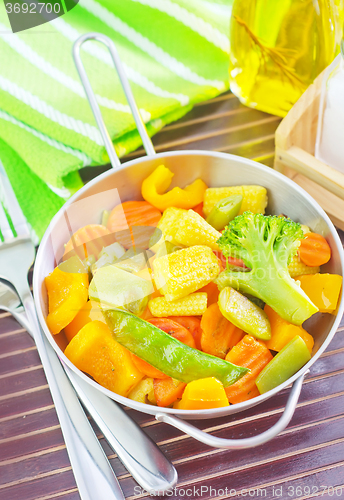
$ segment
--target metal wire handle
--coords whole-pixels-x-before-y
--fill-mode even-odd
[[[232,449],[245,449],[254,447],[266,443],[275,437],[287,427],[294,414],[302,386],[305,375],[310,372],[307,370],[294,382],[285,408],[281,417],[271,428],[258,435],[249,438],[235,439],[228,439],[216,437],[201,430],[191,424],[171,415],[161,413],[157,413],[155,417],[157,420],[171,425],[182,431],[186,434],[207,445],[215,448]]]
[[[113,168],[119,168],[121,164],[114,147],[113,143],[105,125],[100,109],[80,56],[80,50],[83,43],[89,40],[95,40],[105,45],[108,49],[110,53],[130,108],[132,112],[135,122],[145,150],[148,156],[152,156],[156,154],[153,145],[143,121],[133,96],[132,91],[118,54],[116,47],[110,38],[102,34],[93,32],[83,35],[76,40],[73,46],[73,56],[75,64],[88,99],[91,108],[99,129],[105,145],[106,150],[110,159],[110,162]]]

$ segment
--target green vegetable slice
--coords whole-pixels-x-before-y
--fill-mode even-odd
[[[241,195],[232,195],[221,200],[213,207],[206,220],[207,222],[217,230],[220,231],[233,219],[237,216],[240,210],[242,204],[243,196]]]
[[[151,282],[122,269],[113,264],[98,269],[95,273],[89,287],[89,299],[98,301],[113,308],[121,307],[135,314],[141,315],[147,305],[150,296],[154,289]]]
[[[276,387],[286,381],[311,359],[311,355],[303,339],[299,336],[295,336],[265,367],[258,376],[256,380],[256,384],[260,393],[262,394]]]
[[[132,352],[170,377],[186,383],[208,377],[215,377],[226,387],[234,383],[250,370],[240,367],[219,358],[212,356],[190,347],[175,339],[163,331],[151,324],[125,311],[119,310],[105,310],[104,314],[108,325],[117,341]]]
[[[232,288],[226,287],[220,292],[218,302],[220,310],[224,317],[236,326],[245,332],[261,340],[269,340],[271,337],[271,329],[269,320],[266,313],[259,307],[243,295]]]

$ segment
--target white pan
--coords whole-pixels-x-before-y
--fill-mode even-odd
[[[35,302],[40,323],[48,339],[60,358],[74,371],[89,384],[116,401],[136,410],[153,415],[156,419],[170,424],[210,446],[231,449],[247,448],[259,445],[273,438],[287,426],[295,410],[304,377],[329,344],[336,331],[343,313],[343,296],[336,315],[318,313],[306,322],[306,329],[314,336],[315,343],[311,360],[291,378],[276,388],[256,398],[224,408],[191,411],[160,407],[139,403],[118,395],[101,386],[76,368],[63,353],[61,335],[53,337],[46,324],[48,309],[44,278],[52,272],[63,252],[64,244],[70,239],[70,232],[90,223],[99,224],[103,210],[111,210],[120,201],[141,200],[141,183],[156,167],[162,163],[174,172],[173,185],[184,186],[201,177],[209,187],[248,184],[258,184],[267,187],[269,202],[266,213],[273,214],[285,213],[292,219],[308,226],[325,237],[331,246],[332,254],[330,262],[323,267],[323,271],[343,275],[343,247],[333,224],[319,205],[300,187],[283,175],[265,166],[250,160],[229,154],[205,151],[176,151],[156,154],[140,116],[114,45],[110,39],[100,34],[93,33],[79,37],[74,46],[74,59],[99,128],[103,137],[113,169],[102,174],[78,191],[59,211],[53,219],[41,242],[37,255],[34,271],[33,283]],[[113,59],[145,148],[147,156],[121,165],[117,157],[101,116],[99,108],[80,59],[80,47],[86,40],[97,40],[107,46]],[[237,440],[217,438],[201,431],[183,419],[203,419],[221,417],[246,410],[272,397],[293,383],[285,409],[279,421],[271,428],[258,436]]]

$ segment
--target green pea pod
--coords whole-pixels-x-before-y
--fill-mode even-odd
[[[269,340],[271,337],[271,326],[267,315],[261,308],[239,292],[230,287],[226,287],[219,293],[218,303],[220,310],[224,317],[236,326],[245,332],[261,340]]]
[[[173,378],[186,383],[196,380],[209,377],[215,377],[226,387],[234,383],[250,370],[246,368],[239,367],[226,361],[187,346],[153,325],[125,311],[119,310],[104,310],[104,315],[108,325],[113,333],[114,339],[135,354],[167,375]]]
[[[213,208],[207,217],[206,221],[217,230],[220,231],[233,219],[237,216],[240,210],[242,204],[243,196],[241,195],[233,195],[219,201]]]
[[[286,381],[311,359],[311,355],[303,339],[299,336],[295,336],[265,367],[258,376],[256,380],[256,384],[259,391],[262,394],[276,387]]]

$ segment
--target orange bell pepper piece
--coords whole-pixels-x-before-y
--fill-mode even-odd
[[[283,319],[269,306],[265,305],[264,309],[269,319],[271,327],[271,339],[264,342],[267,348],[278,352],[296,336],[300,336],[306,344],[311,354],[314,344],[314,339],[309,333],[300,326],[294,325]]]
[[[57,334],[73,320],[82,307],[86,304],[88,297],[88,274],[84,273],[75,273],[65,272],[56,267],[52,273],[45,278],[45,283],[48,295],[49,307],[49,313],[46,319],[47,324],[52,334]]]
[[[65,350],[65,354],[68,358],[77,368],[93,377],[99,384],[112,391],[122,396],[127,396],[130,392],[143,377],[143,375],[136,367],[131,358],[131,353],[114,339],[108,326],[99,321],[93,321],[86,324],[71,341]]]
[[[203,200],[205,191],[207,188],[206,184],[200,179],[196,180],[191,184],[182,189],[179,187],[175,187],[171,190],[166,192],[170,185],[174,175],[168,168],[163,165],[160,165],[142,183],[142,195],[145,200],[152,205],[162,211],[169,207],[173,207],[186,209],[190,209],[200,204]]]
[[[98,302],[92,301],[89,300],[80,310],[75,317],[64,329],[65,334],[68,341],[70,342],[75,335],[88,323],[92,321],[100,321],[106,324],[105,318]]]
[[[174,408],[188,410],[209,409],[229,406],[229,404],[224,387],[219,380],[214,377],[195,380],[187,384],[181,400],[173,406]]]
[[[231,363],[249,368],[251,371],[247,373],[240,379],[232,385],[225,388],[226,394],[230,403],[235,404],[248,400],[260,395],[255,383],[257,376],[263,369],[273,358],[271,353],[264,343],[249,335],[245,335],[245,337],[235,346],[229,352],[225,359]]]

